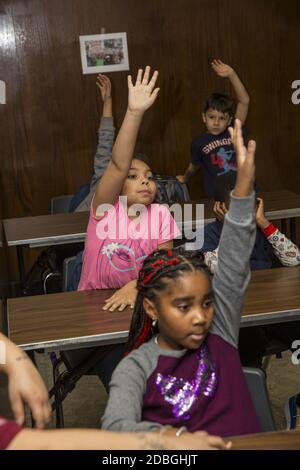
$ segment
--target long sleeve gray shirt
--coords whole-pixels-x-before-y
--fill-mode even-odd
[[[98,142],[96,152],[94,159],[94,172],[91,180],[90,187],[90,192],[78,206],[75,210],[75,212],[82,211],[89,211],[91,203],[97,184],[99,180],[102,176],[111,158],[113,145],[114,145],[115,130],[113,121],[113,117],[102,117],[98,131]]]
[[[257,423],[254,417],[251,401],[243,376],[237,349],[240,321],[245,294],[250,278],[249,261],[255,239],[254,194],[246,198],[231,197],[230,209],[226,217],[219,247],[219,261],[212,283],[214,295],[214,307],[215,315],[208,339],[208,344],[213,363],[219,372],[220,382],[224,388],[234,386],[226,401],[223,401],[222,391],[218,391],[214,400],[219,411],[211,411],[212,407],[202,410],[199,422],[203,429],[223,435],[234,433],[257,432]],[[149,394],[156,395],[153,374],[163,367],[162,361],[174,361],[178,363],[185,360],[188,355],[188,350],[174,351],[161,349],[153,339],[128,355],[117,367],[112,377],[108,403],[102,421],[102,427],[107,430],[122,431],[151,431],[162,425],[169,424],[176,426],[183,424],[175,420],[171,413],[167,414],[164,410],[168,405],[162,400],[161,405],[161,412],[154,413],[156,421],[146,420],[143,416],[151,413],[145,411],[145,400],[149,402]],[[214,426],[221,408],[228,418],[225,424]],[[197,409],[193,414],[197,415]],[[190,430],[196,430],[191,426]]]

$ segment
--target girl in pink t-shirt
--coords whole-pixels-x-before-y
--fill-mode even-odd
[[[134,86],[130,75],[128,79],[129,94],[127,111],[112,152],[112,157],[102,177],[97,186],[91,207],[83,260],[83,265],[81,277],[78,289],[82,290],[102,288],[118,288],[115,294],[107,300],[104,308],[112,311],[117,308],[121,311],[128,305],[133,307],[136,296],[136,280],[144,259],[155,250],[172,248],[172,240],[181,233],[167,208],[158,204],[153,203],[156,195],[156,184],[151,169],[144,161],[132,158],[139,128],[145,111],[152,106],[159,92],[159,88],[154,89],[158,74],[156,70],[150,80],[150,67],[147,66],[144,73],[140,68]]]

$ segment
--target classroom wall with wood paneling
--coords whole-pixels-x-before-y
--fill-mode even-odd
[[[48,213],[50,197],[58,195],[72,193],[90,179],[97,137],[96,133],[101,113],[101,108],[95,85],[96,74],[82,75],[79,42],[79,35],[98,34],[104,27],[106,33],[127,31],[130,71],[134,75],[138,67],[150,64],[160,71],[159,85],[161,89],[158,101],[145,118],[140,134],[138,148],[152,158],[154,170],[174,174],[183,172],[189,161],[189,149],[192,138],[202,131],[201,110],[206,95],[214,91],[233,93],[227,81],[216,76],[210,68],[212,58],[221,58],[235,68],[244,82],[251,96],[251,104],[247,127],[251,136],[257,138],[257,179],[261,188],[267,190],[284,188],[299,191],[300,149],[300,107],[291,103],[291,83],[300,77],[300,53],[299,42],[300,2],[296,0],[191,0],[46,0],[2,0],[0,6],[0,79],[5,81],[7,90],[6,105],[0,105],[1,174],[0,179],[2,218]],[[126,71],[108,74],[113,82],[115,125],[120,126],[126,107],[127,93]],[[197,175],[191,184],[193,198],[203,195]]]

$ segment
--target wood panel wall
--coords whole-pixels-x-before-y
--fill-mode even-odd
[[[96,143],[96,132],[101,111],[95,87],[96,75],[82,75],[78,35],[100,33],[102,27],[107,32],[127,31],[131,73],[135,73],[138,67],[149,63],[160,70],[159,83],[161,90],[158,102],[145,118],[139,139],[138,148],[152,157],[154,170],[175,175],[184,170],[189,161],[189,149],[192,138],[202,131],[201,110],[206,95],[214,91],[232,92],[227,82],[214,74],[210,68],[210,61],[216,56],[235,66],[251,94],[251,107],[247,126],[258,144],[257,161],[257,179],[264,190],[285,188],[299,191],[300,149],[300,107],[291,103],[291,82],[300,78],[300,55],[299,40],[300,0],[172,0],[15,0],[1,0],[0,5],[0,78],[7,83],[7,105],[0,105],[1,124],[0,128],[1,162],[0,182],[2,218],[48,213],[49,198],[55,195],[73,193],[80,185],[89,181]],[[126,72],[110,73],[113,84],[115,118],[118,127],[126,108]],[[203,195],[198,176],[191,183],[193,197]]]
[[[219,57],[233,65],[240,74],[251,95],[251,107],[247,126],[258,141],[257,177],[264,189],[287,188],[299,190],[300,107],[291,103],[291,82],[300,78],[300,50],[298,46],[299,35],[300,5],[299,0],[225,0],[173,0],[172,5],[166,0],[19,0],[2,0],[0,14],[0,77],[7,84],[7,104],[0,107],[1,117],[0,137],[1,147],[1,161],[0,186],[3,217],[9,217],[47,213],[50,196],[74,192],[82,184],[89,180],[96,141],[96,131],[101,110],[97,98],[94,75],[82,75],[78,35],[99,33],[103,26],[107,32],[127,31],[131,72],[148,63],[159,69],[161,93],[156,106],[147,115],[140,135],[139,148],[152,156],[154,168],[162,172],[175,173],[183,171],[189,160],[189,148],[192,137],[202,131],[201,108],[206,94],[216,90],[232,92],[227,82],[213,74],[209,65],[212,58]],[[120,125],[126,106],[126,72],[110,73],[113,82],[116,123]],[[194,196],[201,196],[201,188],[197,176],[192,185]]]

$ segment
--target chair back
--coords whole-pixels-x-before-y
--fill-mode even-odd
[[[76,258],[76,256],[74,256],[72,257],[66,258],[63,262],[63,266],[62,291],[65,292],[69,290],[68,288],[70,284],[70,281],[72,273]]]
[[[243,369],[248,387],[250,392],[253,404],[263,432],[271,432],[276,430],[276,428],[273,416],[269,397],[266,384],[266,377],[265,372],[261,369],[256,368],[244,367]]]
[[[65,213],[69,212],[70,204],[71,201],[73,197],[73,195],[64,195],[60,196],[51,198],[50,205],[50,213],[52,214]]]

